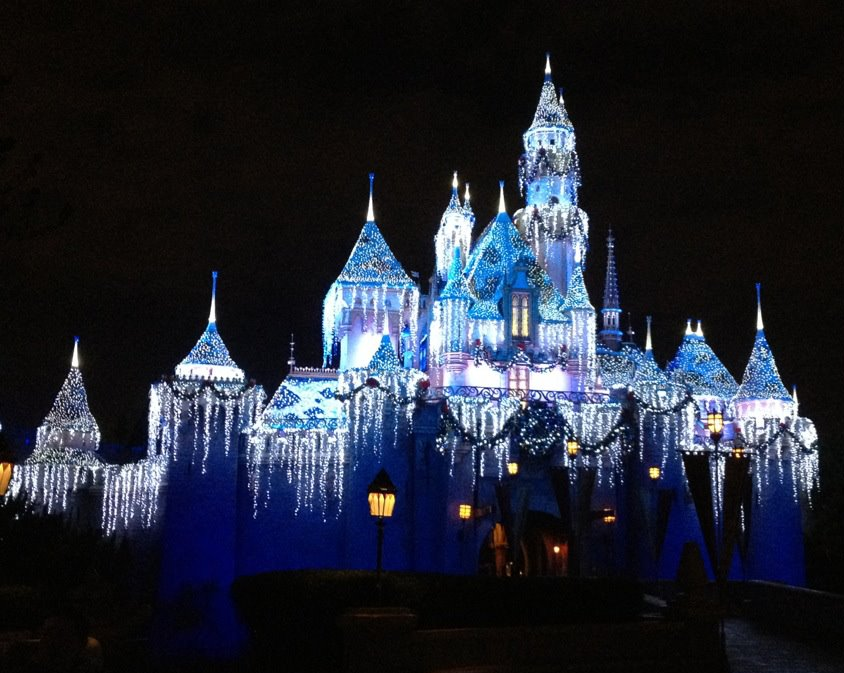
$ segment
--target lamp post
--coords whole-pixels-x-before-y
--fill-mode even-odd
[[[382,467],[368,487],[368,499],[371,516],[376,518],[377,536],[376,577],[378,588],[380,594],[384,530],[384,519],[392,516],[397,490],[385,469]]]
[[[720,443],[723,436],[724,426],[723,413],[715,407],[711,407],[706,417],[706,428],[713,445],[713,455],[715,463],[715,490],[717,517],[715,528],[715,565],[714,569],[718,601],[719,638],[720,662],[721,670],[728,672],[729,668],[726,652],[725,622],[724,618],[725,604],[725,596],[726,568],[722,573],[721,564],[721,556],[724,543],[724,495],[721,481],[720,458]]]

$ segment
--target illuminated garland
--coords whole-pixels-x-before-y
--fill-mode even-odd
[[[208,380],[173,379],[172,377],[163,377],[160,381],[170,389],[174,397],[181,401],[194,401],[201,395],[209,392],[214,395],[217,399],[225,401],[239,399],[246,392],[257,387],[254,381],[238,385],[223,383],[218,383]],[[180,388],[177,384],[182,384]]]

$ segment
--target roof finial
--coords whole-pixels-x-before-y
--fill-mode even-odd
[[[761,306],[761,283],[756,282],[757,306],[757,324],[756,326],[758,332],[764,329],[762,317]]]
[[[632,313],[628,311],[628,328],[626,333],[628,337],[628,342],[633,342],[633,337],[635,336],[635,332],[632,326]]]
[[[545,81],[550,81],[551,79],[550,52],[546,52],[546,62],[544,74],[545,74]]]
[[[75,335],[74,340],[74,346],[71,365],[72,368],[78,369],[79,367],[78,347],[79,337]]]
[[[452,186],[453,190],[453,194],[457,195],[458,183],[457,171],[454,171],[453,176]]]
[[[563,106],[564,108],[564,96],[563,98],[564,91],[563,87],[559,87],[558,92],[559,90],[559,102],[562,108]]]
[[[697,321],[697,327],[695,333],[697,337],[703,338],[704,336],[702,328],[702,322],[699,318]]]
[[[212,271],[212,292],[211,303],[208,322],[212,324],[216,323],[216,288],[218,271]]]
[[[289,357],[287,363],[289,366],[291,373],[295,365],[295,357],[294,352],[295,346],[294,335],[295,334],[291,333],[290,338],[290,352]]]
[[[369,198],[367,216],[367,222],[374,222],[375,220],[374,216],[373,201],[373,191],[374,173],[369,173],[369,180],[370,184],[369,191]]]
[[[499,210],[498,209],[499,214],[506,213],[506,207],[504,195],[504,181],[500,179],[499,183],[500,187],[500,191]]]
[[[651,328],[652,318],[651,314],[646,317],[646,336],[645,351],[650,352],[653,350],[652,345]]]
[[[687,319],[687,325],[685,333],[686,337],[694,334],[694,332],[691,327],[691,319]]]
[[[471,200],[470,193],[470,185],[468,181],[465,186],[464,199],[467,203]]]
[[[797,387],[795,383],[792,388],[792,398],[795,408],[797,408],[798,404]]]

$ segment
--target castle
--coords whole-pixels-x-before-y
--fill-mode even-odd
[[[216,273],[207,328],[173,375],[151,386],[148,458],[131,466],[96,466],[90,441],[97,424],[87,426],[85,441],[53,446],[70,423],[51,412],[33,458],[18,469],[11,490],[55,503],[82,487],[102,488],[103,529],[129,535],[140,528],[157,530],[163,552],[163,595],[174,596],[186,586],[225,585],[238,575],[283,568],[320,567],[372,568],[375,532],[366,501],[367,484],[383,466],[397,486],[396,509],[387,526],[386,568],[459,573],[584,575],[624,574],[647,578],[674,578],[684,543],[698,542],[712,571],[727,575],[804,584],[801,507],[817,485],[817,438],[812,422],[799,416],[797,399],[783,385],[765,335],[759,291],[755,343],[739,384],[706,343],[701,325],[689,323],[675,356],[663,370],[652,354],[650,320],[643,350],[620,330],[621,305],[613,235],[607,239],[608,257],[601,309],[595,309],[584,281],[590,221],[578,204],[580,177],[574,130],[547,63],[536,113],[524,136],[517,174],[525,205],[510,216],[502,191],[497,215],[477,234],[468,185],[461,200],[457,176],[434,238],[435,263],[427,295],[395,258],[377,225],[371,175],[367,219],[346,264],[327,291],[323,305],[323,367],[298,367],[292,346],[288,374],[269,400],[232,359],[216,326]],[[103,471],[106,477],[45,478],[45,465],[62,464],[65,449],[76,470]]]

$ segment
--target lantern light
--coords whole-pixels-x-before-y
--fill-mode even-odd
[[[506,464],[509,476],[516,476],[519,471],[519,466],[518,462],[511,461]]]
[[[608,508],[603,510],[602,511],[602,521],[606,524],[613,524],[616,520],[616,515],[614,510]]]
[[[390,479],[385,469],[382,468],[368,487],[368,498],[371,516],[381,518],[388,518],[392,516],[395,503],[397,489]]]
[[[661,468],[658,466],[652,466],[648,468],[648,475],[650,479],[655,481],[661,478]]]
[[[471,518],[472,514],[472,507],[470,504],[460,503],[458,509],[458,515],[461,520],[465,521]]]
[[[573,438],[568,440],[566,445],[568,456],[571,458],[575,458],[580,448],[579,442]]]
[[[723,434],[723,430],[724,426],[723,421],[723,414],[718,410],[712,408],[707,415],[706,426],[711,438],[715,441],[719,440]]]

